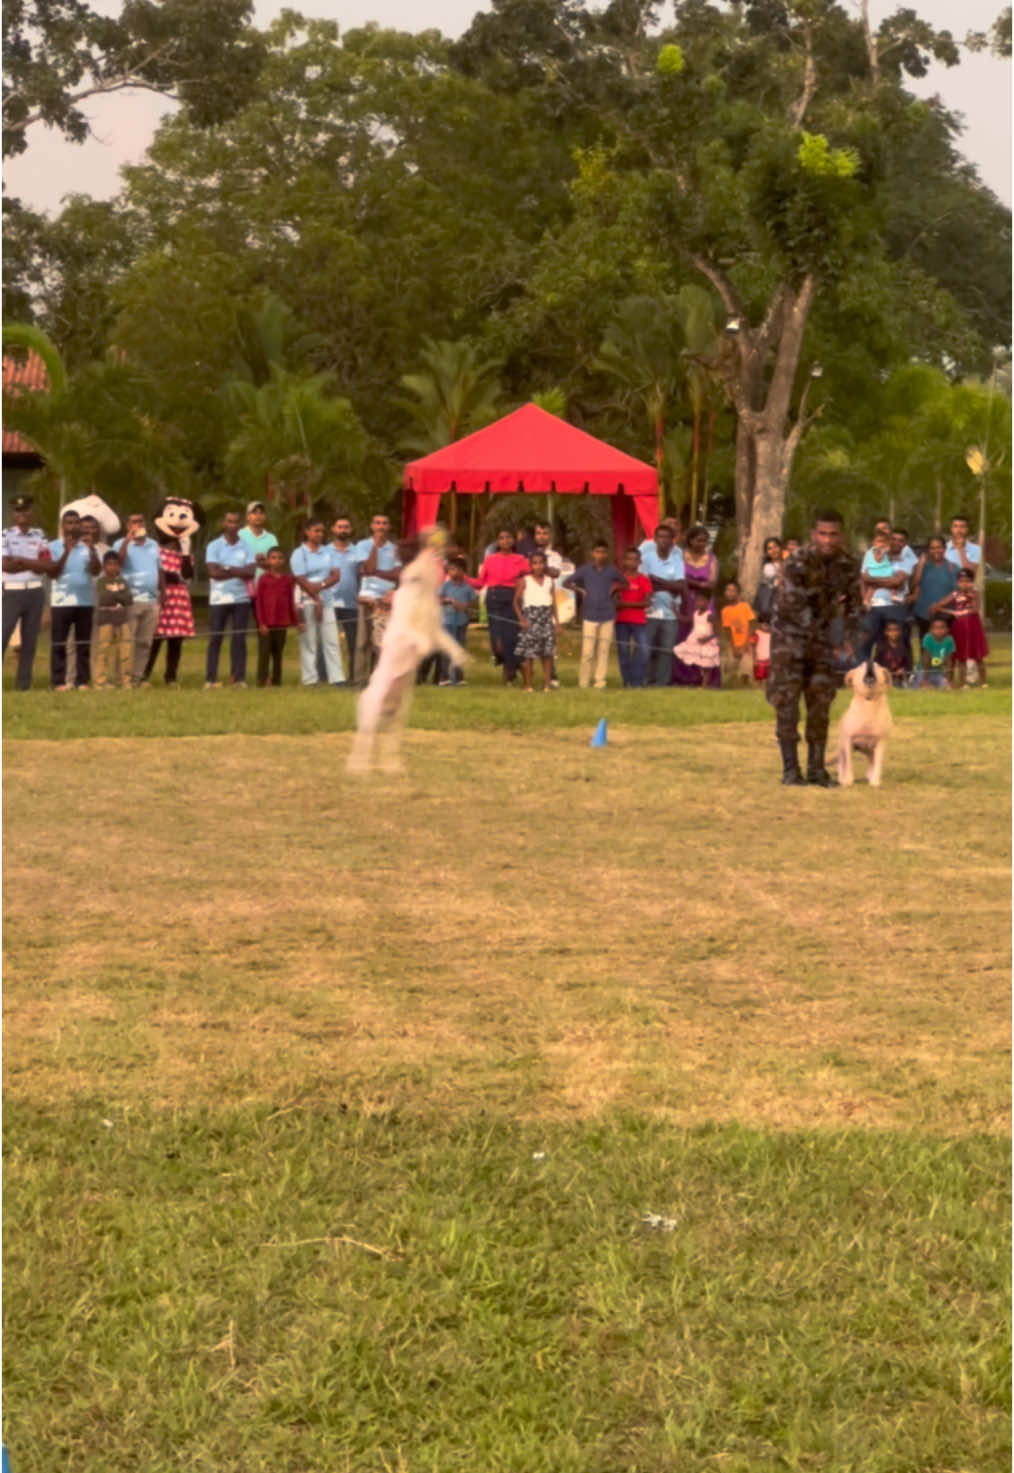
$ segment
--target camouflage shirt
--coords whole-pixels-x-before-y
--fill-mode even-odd
[[[829,647],[845,642],[854,645],[857,641],[859,623],[862,615],[862,598],[859,562],[844,550],[826,559],[812,546],[804,546],[790,556],[783,564],[772,619],[772,643],[791,643],[803,646],[823,645]]]

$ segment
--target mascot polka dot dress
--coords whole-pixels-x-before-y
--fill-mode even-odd
[[[193,561],[189,551],[190,538],[204,522],[203,510],[186,498],[167,496],[155,520],[155,528],[164,580],[164,598],[159,619],[143,675],[143,684],[149,681],[164,640],[167,646],[165,681],[167,685],[176,685],[183,641],[195,634],[192,605],[186,580],[193,577]]]
[[[179,551],[164,545],[160,550],[162,568],[166,575],[165,599],[156,630],[156,636],[160,638],[182,638],[194,636],[195,629],[191,599],[186,583],[182,581],[184,557]]]

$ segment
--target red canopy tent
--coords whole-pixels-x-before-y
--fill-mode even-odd
[[[657,472],[653,468],[530,403],[486,427],[406,466],[402,525],[407,536],[437,520],[441,495],[449,491],[467,494],[556,493],[606,495],[611,497],[616,556],[638,536],[638,521],[645,536],[651,536],[659,519]]]

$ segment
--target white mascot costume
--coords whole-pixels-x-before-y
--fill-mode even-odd
[[[357,732],[347,764],[349,773],[367,773],[373,765],[374,744],[378,746],[378,767],[387,773],[403,770],[400,757],[401,734],[411,702],[419,663],[432,654],[443,654],[460,667],[468,658],[462,646],[443,628],[439,592],[446,576],[441,555],[447,536],[439,529],[429,529],[422,534],[420,554],[404,568],[392,601],[392,612],[384,634],[378,661],[368,684],[358,700]]]

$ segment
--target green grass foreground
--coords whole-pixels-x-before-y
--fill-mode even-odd
[[[355,693],[322,686],[305,689],[298,684],[298,660],[294,640],[290,640],[284,688],[203,691],[203,640],[184,651],[179,690],[167,690],[157,683],[148,690],[54,693],[45,686],[43,649],[36,662],[36,686],[30,694],[12,691],[10,655],[4,680],[3,734],[6,739],[125,737],[299,734],[352,731],[355,726]],[[439,731],[472,730],[544,731],[594,725],[601,716],[623,725],[689,727],[750,721],[772,723],[771,710],[760,688],[741,690],[623,690],[613,657],[607,691],[577,689],[577,642],[573,631],[565,631],[560,646],[561,689],[527,696],[518,684],[506,690],[490,661],[485,632],[474,627],[469,636],[468,684],[463,689],[439,689],[430,685],[418,687],[409,721],[415,729]],[[989,689],[945,692],[900,690],[893,695],[896,714],[923,717],[1009,713],[1011,701],[1011,636],[990,634]],[[223,649],[223,669],[227,669],[228,646]],[[846,699],[838,697],[839,713]]]
[[[934,1141],[879,1131],[767,1134],[739,1126],[684,1131],[634,1118],[567,1126],[345,1114],[337,1097],[332,1109],[113,1110],[95,1098],[62,1110],[8,1109],[5,1382],[9,1442],[16,1473],[87,1467],[89,1473],[375,1469],[575,1473],[720,1468],[732,1473],[796,1469],[897,1473],[1009,1467],[1007,1309],[1009,1149],[1001,1138]],[[671,1221],[659,1229],[642,1221],[649,1212]]]
[[[768,710],[760,692],[503,692],[481,660],[466,691],[420,690],[400,778],[348,779],[352,693],[311,689],[5,696],[5,1434],[14,1473],[472,1473],[1008,1473],[1010,1295],[1009,666],[995,658],[988,692],[899,694],[883,789],[781,790]],[[609,747],[587,748],[598,716],[610,718]]]

